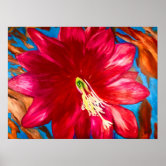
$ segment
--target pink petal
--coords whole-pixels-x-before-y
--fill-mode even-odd
[[[35,73],[48,72],[53,72],[57,69],[55,65],[44,58],[42,57],[39,51],[28,51],[26,52],[25,52],[21,54],[16,57],[22,67],[24,68],[28,71]]]
[[[79,27],[61,27],[60,30],[59,35],[59,39],[64,42],[67,43],[76,43],[74,44],[78,43],[82,45],[85,43],[85,34],[83,28]]]
[[[51,118],[50,114],[51,116],[52,107],[48,100],[47,99],[39,98],[35,98],[33,101],[32,105],[29,108],[27,112],[23,118],[22,121],[22,126],[26,128],[31,128],[44,125],[48,123],[51,119]]]
[[[87,27],[85,31],[86,38],[87,42],[92,36],[101,31],[107,28],[103,27]]]
[[[92,56],[95,56],[97,59],[103,57],[101,58],[105,58],[111,55],[114,48],[114,37],[113,33],[111,29],[107,29],[109,30],[104,30],[100,31],[91,37],[86,46],[86,49],[87,53],[85,54],[89,54],[96,53]]]
[[[72,65],[77,70],[78,70],[81,59],[83,57],[85,50],[85,33],[83,29],[84,28],[78,27],[62,27],[60,28],[59,37],[60,41],[64,42],[65,45],[68,51],[68,55],[71,61]]]
[[[126,69],[127,71],[132,66],[135,54],[135,46],[131,44],[127,43],[119,43],[121,44],[116,44],[115,47],[114,51],[112,56],[108,62],[107,66],[107,70],[109,68],[115,69],[114,68],[118,67],[122,67]]]
[[[56,107],[57,111],[56,112],[58,113],[53,114],[52,121],[52,130],[54,137],[55,138],[62,139],[66,139],[73,138],[74,134],[74,127],[78,118],[78,117],[80,113],[80,105],[76,102],[70,99],[64,101],[56,102],[57,106]],[[63,102],[63,104],[61,103]]]
[[[42,56],[49,61],[54,63],[55,64],[59,67],[61,68],[65,68],[65,64],[67,67],[67,63],[69,66],[69,61],[65,47],[62,43],[55,38],[51,38],[46,36],[40,32],[33,28],[28,28],[27,32],[28,30],[29,35],[33,41],[37,46],[40,52],[41,52],[41,56]]]
[[[88,81],[91,79],[91,80],[95,80],[97,77],[95,76],[99,73],[97,72],[103,71],[105,66],[112,55],[112,53],[114,49],[114,37],[113,33],[111,29],[106,29],[108,30],[103,30],[98,32],[91,37],[87,42],[86,46],[86,50],[85,55],[81,63],[82,71],[83,69],[85,79]]]
[[[54,88],[53,87],[53,86],[55,82],[56,81],[52,81],[51,83],[51,77],[48,77],[48,75],[38,75],[38,76],[28,72],[23,74],[22,74],[12,78],[12,79],[9,80],[8,84],[9,88],[10,88],[16,91],[17,92],[21,93],[25,95],[33,97],[44,96],[46,94],[51,93]],[[49,81],[47,80],[50,79]]]
[[[138,77],[138,72],[132,71],[128,71],[126,72],[121,75],[121,78],[125,78],[132,79],[134,81],[136,81],[137,75]]]
[[[102,139],[103,137],[101,128],[102,124],[102,122],[100,118],[101,117],[94,116],[92,117],[91,118],[91,129],[92,137],[95,139]]]
[[[110,107],[113,119],[114,127],[115,131],[120,135],[123,137],[128,138],[137,138],[138,134],[138,127],[136,119],[133,113],[129,110],[117,105],[114,105],[110,106]]]
[[[112,81],[114,77],[117,78],[117,76],[118,76],[127,71],[132,67],[135,54],[135,52],[136,50],[134,45],[127,43],[116,44],[115,47],[114,52],[112,56],[108,62],[106,69],[106,71],[102,74],[109,74],[110,79],[112,79]]]
[[[102,128],[103,132],[103,139],[112,139],[113,137],[113,125],[111,125],[108,129]]]
[[[88,113],[86,110],[81,112],[79,117],[75,126],[75,133],[77,138],[80,139],[86,139],[90,138],[90,126],[91,128],[90,122],[90,118]]]
[[[91,129],[92,137],[95,139],[111,139],[113,136],[113,128],[112,124],[109,128],[104,128],[103,123],[100,117],[96,116],[92,116],[91,119]],[[109,120],[108,118],[107,120]],[[112,121],[111,119],[110,121]]]
[[[120,78],[109,85],[104,89],[101,91],[99,96],[105,100],[112,104],[134,104],[144,100],[150,94],[148,89],[146,87],[139,83],[130,79],[124,78]]]
[[[105,65],[105,69],[104,69],[100,71],[96,74],[96,79],[94,80],[95,84],[95,86],[100,86],[104,84],[104,86],[111,83],[112,82],[116,79],[122,74],[130,69],[132,66],[135,54],[135,46],[131,44],[127,43],[122,43],[124,44],[116,44],[115,47],[114,52],[112,56],[104,65]]]
[[[52,124],[52,129],[53,135],[55,139],[72,139],[74,135],[74,126],[70,124],[70,119],[69,117],[65,115],[62,119],[57,122],[56,123],[53,119]]]

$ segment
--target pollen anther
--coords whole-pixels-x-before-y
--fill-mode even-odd
[[[83,100],[81,108],[83,110],[87,110],[89,114],[89,116],[99,116],[101,119],[103,123],[104,128],[107,129],[113,124],[109,121],[103,118],[104,117],[100,114],[105,114],[104,110],[103,112],[104,106],[104,102],[98,97],[90,86],[87,82],[87,81],[84,82],[83,80],[78,77],[76,79],[76,83],[77,89],[81,92],[82,96],[82,100]]]

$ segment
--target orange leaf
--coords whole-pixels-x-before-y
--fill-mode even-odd
[[[150,104],[147,100],[144,100],[141,105],[140,107],[139,114],[139,122],[140,126],[139,131],[139,138],[143,139],[147,139],[150,138],[151,132],[152,134],[151,125],[151,112],[152,108]]]

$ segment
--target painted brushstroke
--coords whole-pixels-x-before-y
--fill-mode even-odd
[[[151,114],[152,108],[150,104],[147,100],[144,100],[141,105],[140,107],[139,116],[139,121],[140,127],[139,134],[139,138],[144,138],[142,139],[150,138],[151,132],[152,134],[151,125]]]
[[[9,69],[10,74],[9,87],[9,111],[12,116],[8,118],[14,120],[18,128],[11,138],[17,138],[20,132],[24,132],[28,138],[43,138],[41,137],[52,138],[52,133],[55,138],[66,139],[77,138],[89,138],[104,139],[117,138],[118,135],[124,138],[150,138],[151,132],[151,126],[154,124],[149,123],[151,116],[147,112],[150,108],[145,103],[144,99],[151,97],[151,91],[138,74],[141,72],[147,77],[147,81],[150,82],[150,77],[157,78],[157,34],[151,29],[145,29],[151,36],[140,31],[130,28],[112,28],[104,28],[90,27],[86,28],[76,27],[63,27],[57,32],[57,28],[26,28],[21,28],[22,32],[17,28],[13,27],[9,29],[9,61],[12,65]],[[141,102],[143,102],[140,108],[139,122],[135,111],[129,108]],[[46,35],[53,29],[58,34],[53,37]],[[146,60],[145,50],[148,50],[150,59]],[[120,37],[128,42],[119,42],[117,37]],[[117,29],[125,32],[126,34],[120,34]],[[153,65],[148,62],[152,59],[154,60]],[[143,136],[148,130],[148,136]],[[138,67],[134,64],[137,59]],[[52,132],[50,129],[50,124],[52,124]],[[135,39],[131,40],[131,34]],[[136,57],[138,47],[138,58]],[[16,105],[14,110],[12,104]],[[9,129],[13,131],[10,124]],[[144,58],[140,60],[140,55]],[[141,71],[137,70],[139,66]],[[138,83],[137,79],[141,79]]]

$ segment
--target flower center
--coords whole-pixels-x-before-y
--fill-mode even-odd
[[[83,110],[87,110],[89,114],[89,116],[99,116],[101,119],[103,123],[104,128],[108,128],[113,124],[109,121],[103,118],[102,114],[105,114],[104,110],[105,106],[104,108],[105,103],[100,99],[91,87],[86,80],[84,82],[81,78],[77,77],[76,80],[76,86],[78,90],[82,95],[82,105],[81,109]]]

